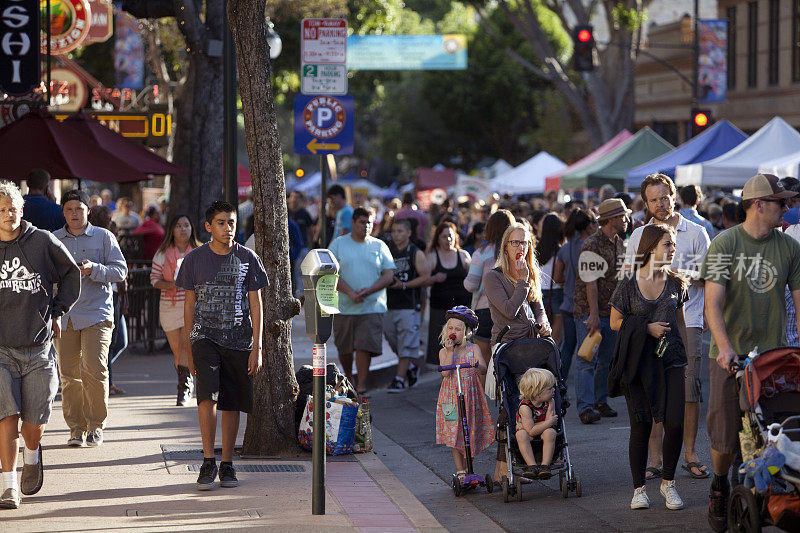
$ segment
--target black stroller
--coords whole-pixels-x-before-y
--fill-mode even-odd
[[[497,337],[494,355],[496,379],[496,401],[501,401],[507,417],[498,419],[497,441],[504,446],[508,470],[507,475],[502,476],[501,485],[504,502],[515,496],[518,501],[522,501],[522,484],[523,470],[526,465],[518,449],[515,434],[516,415],[519,404],[518,379],[530,368],[543,368],[553,373],[557,381],[556,391],[554,395],[555,409],[558,419],[556,426],[556,440],[553,461],[550,468],[551,474],[558,474],[562,497],[567,498],[570,492],[574,492],[580,498],[582,494],[581,480],[574,473],[570,460],[564,418],[568,404],[565,398],[567,388],[560,373],[560,354],[552,339],[543,337],[521,339],[501,345],[502,337],[508,331],[508,326]],[[541,440],[531,442],[535,456],[541,463],[542,444]]]

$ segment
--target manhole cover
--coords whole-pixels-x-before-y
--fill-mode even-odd
[[[305,466],[294,464],[238,464],[234,468],[239,472],[305,472]],[[186,465],[188,470],[192,472],[199,472],[202,465],[196,464],[192,464],[190,465]]]

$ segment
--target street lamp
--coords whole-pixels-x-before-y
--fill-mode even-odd
[[[280,37],[274,28],[274,24],[268,17],[267,22],[267,40],[269,47],[270,60],[276,59],[280,54],[282,50],[282,41]]]

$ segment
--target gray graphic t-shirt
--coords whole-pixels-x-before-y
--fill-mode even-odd
[[[222,255],[215,254],[207,243],[190,252],[184,259],[177,276],[176,285],[186,290],[194,290],[196,297],[193,328],[190,333],[190,339],[192,343],[202,339],[207,339],[223,347],[236,350],[250,350],[252,346],[252,328],[249,305],[248,292],[258,290],[268,285],[267,275],[260,259],[253,251],[235,242],[230,254]]]

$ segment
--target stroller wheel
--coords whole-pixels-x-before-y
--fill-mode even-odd
[[[492,493],[494,488],[494,483],[493,479],[491,475],[487,474],[485,477],[485,484],[487,492],[488,493]]]
[[[757,533],[761,532],[761,523],[760,508],[756,496],[742,485],[735,487],[731,495],[728,507],[728,530],[732,533]]]
[[[461,487],[461,483],[457,475],[453,475],[452,484],[453,490],[456,497],[460,496],[462,492]]]
[[[580,478],[577,476],[575,476],[575,490],[576,496],[580,498],[582,495],[582,486]]]
[[[508,479],[506,476],[502,476],[501,481],[501,488],[503,496],[503,500],[505,504],[509,502],[509,486]]]
[[[516,498],[518,502],[521,502],[523,498],[522,491],[522,478],[518,476],[515,481],[515,486]]]
[[[559,486],[561,491],[562,497],[564,499],[568,498],[569,492],[566,476],[562,472],[559,476]]]

